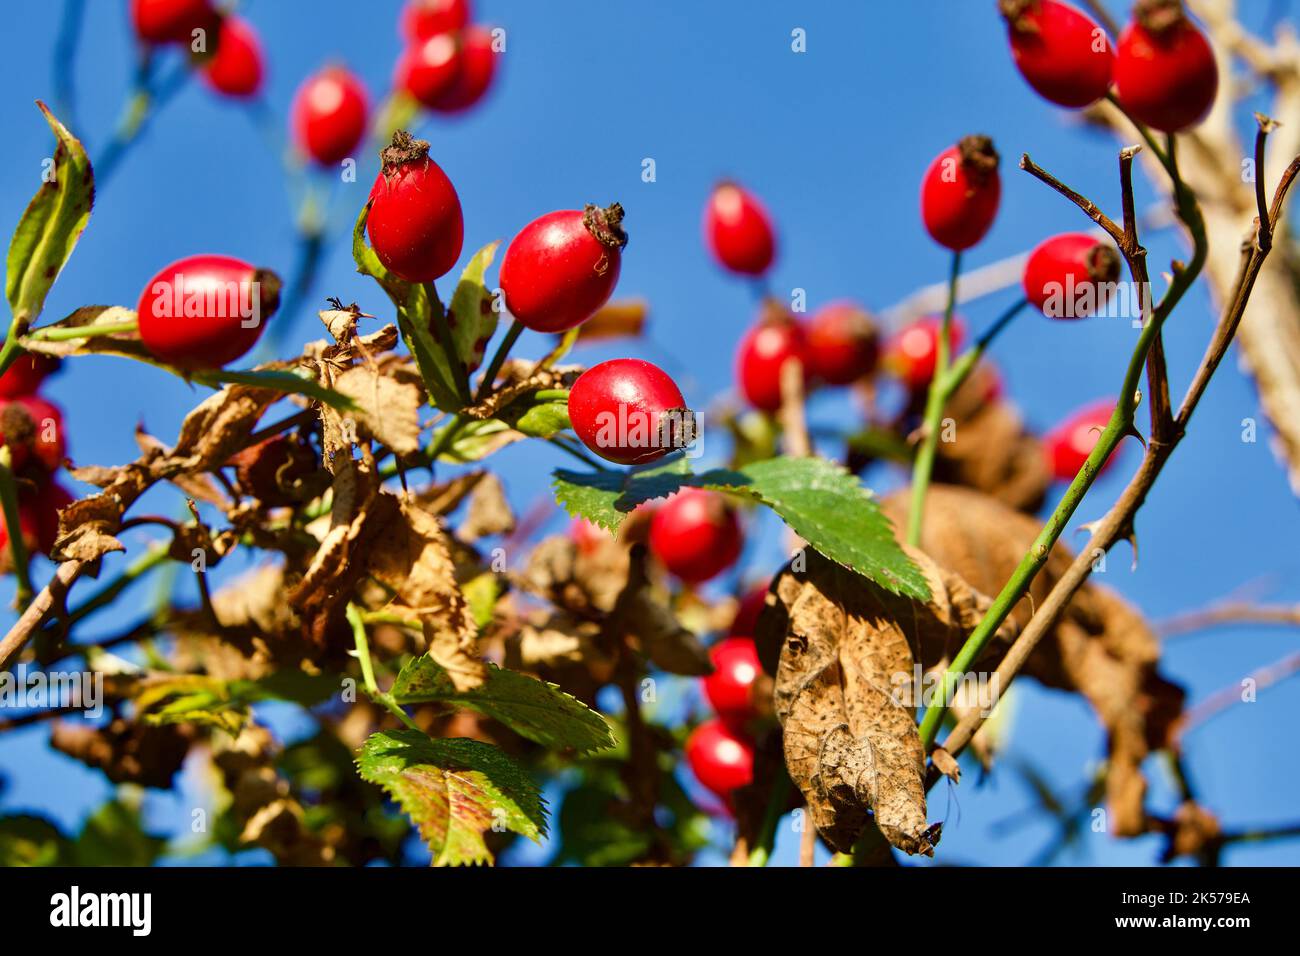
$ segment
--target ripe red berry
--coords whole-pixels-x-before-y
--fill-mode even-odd
[[[257,444],[241,450],[231,457],[228,464],[235,467],[240,490],[255,497],[265,505],[272,507],[293,504],[297,499],[292,491],[296,482],[312,474],[318,467],[318,457],[300,437],[286,434],[278,434]]]
[[[689,442],[693,436],[694,420],[677,386],[667,374],[651,363],[637,359],[625,358],[602,362],[584,372],[572,385],[568,400],[569,417],[575,433],[587,448],[607,460],[626,465],[650,462]]]
[[[756,409],[771,412],[781,407],[781,370],[789,360],[797,360],[803,363],[805,375],[808,367],[807,344],[803,328],[788,315],[778,312],[763,316],[758,323],[751,327],[739,343],[736,355],[736,377],[741,391],[747,401]]]
[[[270,270],[258,269],[239,259],[222,255],[200,254],[175,261],[156,274],[144,287],[137,308],[140,338],[151,353],[160,360],[184,369],[218,368],[246,354],[254,345],[279,303],[280,279]]]
[[[1044,447],[1052,473],[1057,480],[1071,481],[1078,473],[1099,439],[1102,431],[1108,423],[1115,407],[1112,401],[1101,401],[1080,409],[1044,437]],[[1114,461],[1114,454],[1102,466],[1101,471],[1105,471]]]
[[[145,42],[158,44],[190,42],[193,29],[216,27],[217,15],[209,0],[132,0],[130,9],[133,26],[138,37]]]
[[[768,584],[759,584],[750,589],[741,599],[734,618],[729,629],[729,635],[737,637],[752,637],[756,631],[758,619],[765,606],[768,589]]]
[[[356,150],[366,131],[368,104],[366,91],[359,78],[342,66],[328,66],[306,79],[296,92],[291,109],[291,119],[294,137],[299,148],[317,163],[323,166],[337,164]]]
[[[34,493],[20,494],[18,504],[20,529],[24,543],[30,553],[49,554],[58,536],[58,511],[73,502],[74,498],[62,486],[50,481],[39,484]],[[6,556],[2,560],[7,568],[10,551],[8,530],[3,512],[0,510],[0,554]]]
[[[719,717],[730,726],[740,726],[757,716],[758,711],[753,698],[753,686],[762,669],[753,637],[729,637],[710,648],[710,658],[715,671],[702,679],[705,694]]]
[[[385,267],[407,281],[424,283],[433,281],[450,271],[459,257],[463,242],[463,214],[456,190],[444,172],[428,155],[429,144],[400,130],[394,133],[392,144],[380,152],[383,165],[370,193],[372,203],[367,224],[369,239],[376,254]]]
[[[400,20],[401,33],[409,41],[414,43],[438,34],[461,29],[467,25],[471,17],[470,0],[410,0],[403,9]]]
[[[745,735],[730,730],[719,720],[709,720],[695,727],[685,745],[687,760],[695,777],[705,787],[724,800],[728,800],[735,790],[752,782],[753,777],[754,753],[753,745]]]
[[[1105,96],[1110,85],[1115,56],[1110,41],[1103,28],[1088,16],[1071,5],[1053,0],[1000,0],[1000,8],[1007,24],[1014,61],[1021,74],[1034,90],[1051,102],[1070,108],[1082,108]]]
[[[455,34],[448,32],[433,35],[424,40],[416,41],[403,54],[399,60],[395,71],[394,86],[404,90],[424,106],[432,108],[443,98],[455,83],[460,69],[461,61],[458,38]]]
[[[526,327],[539,332],[562,332],[587,320],[609,299],[620,275],[622,250],[628,239],[622,227],[623,208],[616,202],[605,209],[589,204],[582,210],[560,210],[545,215],[528,224],[512,240],[502,260],[498,279],[510,314]]]
[[[743,536],[735,511],[721,494],[692,488],[685,488],[671,497],[654,512],[649,529],[649,549],[668,571],[687,583],[698,584],[708,580],[733,564],[739,555],[743,544]]]
[[[703,220],[705,243],[716,260],[728,270],[745,275],[760,276],[768,270],[775,257],[776,237],[770,216],[758,199],[743,187],[731,182],[723,182],[715,187],[706,204]]]
[[[0,398],[10,398],[34,393],[46,377],[60,367],[60,360],[54,357],[26,351],[18,356],[0,378]]]
[[[1113,244],[1086,233],[1066,233],[1047,239],[1031,252],[1022,277],[1025,294],[1031,303],[1049,318],[1068,319],[1084,318],[1098,311],[1112,292],[1120,271],[1120,257]]]
[[[942,318],[938,316],[925,316],[899,331],[890,341],[887,347],[885,362],[904,383],[915,390],[927,388],[933,378],[937,365],[939,340],[942,328]],[[950,358],[960,348],[965,336],[964,324],[954,315],[950,329],[949,344]]]
[[[878,329],[868,313],[853,302],[841,301],[826,305],[811,317],[806,328],[808,374],[832,385],[846,385],[870,373],[875,367],[879,352]]]
[[[1134,9],[1134,19],[1120,35],[1115,71],[1116,91],[1121,103],[1139,121],[1160,131],[1172,133],[1186,129],[1200,122],[1210,110],[1218,89],[1218,72],[1213,52],[1206,38],[1184,12],[1181,0],[1139,0]]]
[[[209,85],[218,93],[237,98],[248,98],[260,91],[263,75],[263,56],[257,35],[249,23],[232,14],[222,18],[216,37],[216,48],[203,67],[203,73]]]
[[[921,212],[926,229],[936,242],[954,251],[959,251],[972,247],[986,235],[998,212],[1000,197],[999,158],[990,137],[971,134],[938,155],[927,170],[922,183],[921,196]]]
[[[26,394],[0,404],[0,445],[9,445],[13,470],[21,470],[32,457],[46,472],[53,472],[61,466],[66,454],[62,414],[58,407],[38,396]]]
[[[459,32],[459,53],[455,80],[441,96],[425,104],[432,109],[444,113],[457,113],[468,109],[480,101],[491,85],[496,69],[497,55],[493,48],[493,37],[488,29],[476,25]]]

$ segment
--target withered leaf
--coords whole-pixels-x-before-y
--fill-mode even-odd
[[[406,455],[418,450],[420,434],[418,412],[421,402],[421,391],[412,384],[399,382],[388,376],[380,374],[379,369],[367,364],[360,364],[344,370],[334,378],[333,386],[335,390],[353,399],[357,407],[354,413],[362,430],[399,455]]]
[[[482,472],[480,481],[476,482],[469,496],[468,512],[459,529],[460,537],[466,541],[474,541],[482,537],[498,534],[508,534],[515,529],[515,518],[506,497],[500,480],[493,472]]]
[[[618,633],[629,634],[636,637],[643,652],[656,666],[670,673],[693,676],[711,673],[713,669],[707,651],[696,635],[681,625],[662,595],[656,593],[647,573],[647,555],[645,545],[638,544],[631,547],[626,586],[619,595],[609,620],[609,627]]]

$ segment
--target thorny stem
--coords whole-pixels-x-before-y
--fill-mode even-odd
[[[29,571],[28,555],[21,528],[18,500],[18,491],[11,467],[11,449],[4,445],[0,450],[0,503],[3,507],[5,526],[8,531],[13,568],[17,584],[14,607],[23,607],[31,601],[33,592]]]
[[[936,367],[930,384],[922,427],[922,443],[913,465],[912,488],[907,535],[907,544],[917,546],[921,537],[925,501],[938,445],[941,420],[946,398],[942,391],[942,384],[948,370],[952,319],[955,307],[962,252],[954,250],[951,261],[947,298],[937,348]]]
[[[516,318],[512,323],[493,356],[480,382],[475,401],[482,401],[491,391],[492,386],[511,350],[525,328]]]
[[[446,311],[432,281],[424,285],[428,299],[432,326],[453,375],[458,396],[464,405],[471,404],[471,393],[465,364],[460,360],[448,321]]]

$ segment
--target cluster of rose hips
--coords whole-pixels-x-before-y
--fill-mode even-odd
[[[19,356],[0,378],[0,445],[8,450],[10,467],[18,486],[18,515],[22,538],[28,553],[49,554],[58,533],[58,511],[72,502],[73,498],[53,477],[64,461],[66,452],[62,414],[58,407],[36,393],[43,381],[59,364],[57,359],[31,353]],[[0,511],[0,555],[9,556],[11,534],[3,515]]]

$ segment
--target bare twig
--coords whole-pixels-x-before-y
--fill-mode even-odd
[[[1174,739],[1178,744],[1189,733],[1234,705],[1245,702],[1242,685],[1247,681],[1253,681],[1255,692],[1274,685],[1300,673],[1300,651],[1289,655],[1271,664],[1253,671],[1244,678],[1213,693],[1200,703],[1184,712],[1174,731]]]
[[[1300,626],[1300,604],[1289,606],[1265,606],[1236,602],[1228,602],[1173,617],[1159,625],[1158,630],[1163,637],[1167,638],[1234,624],[1270,624]]]
[[[71,585],[87,567],[87,563],[73,560],[64,562],[58,566],[52,579],[36,596],[0,642],[0,670],[6,669],[32,635],[54,609],[61,607]]]

